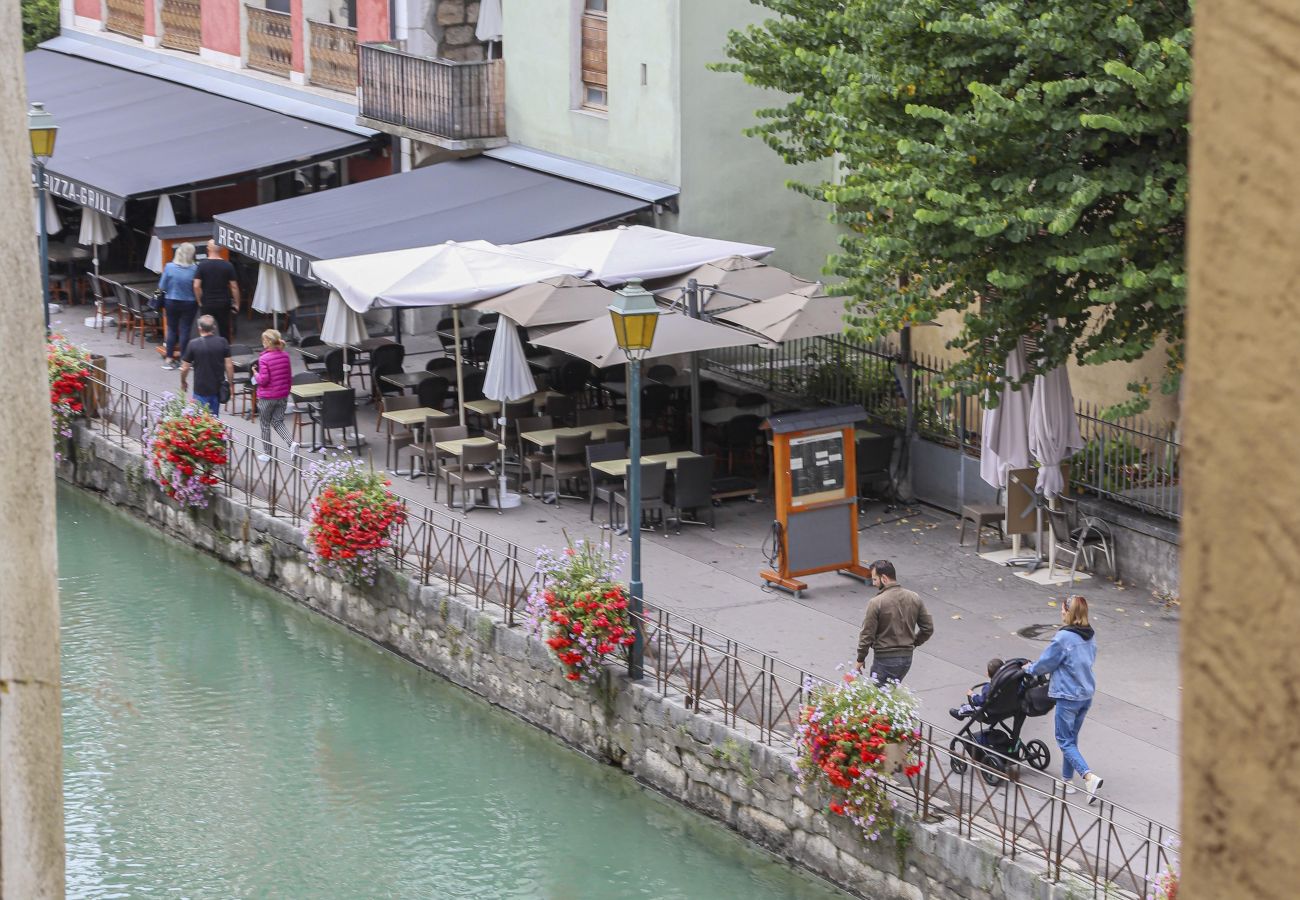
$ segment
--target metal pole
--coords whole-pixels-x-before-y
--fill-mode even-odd
[[[46,217],[47,197],[45,179],[45,164],[43,159],[38,158],[37,163],[38,198],[38,211],[39,249],[41,270],[41,282],[43,302],[45,332],[49,334],[51,327],[49,304],[49,278],[48,239]]]
[[[461,347],[459,307],[453,307],[453,324],[456,370],[457,397],[459,409],[459,425],[466,426],[466,417],[464,403],[463,358]]]
[[[916,425],[915,381],[913,364],[910,326],[904,326],[900,332],[901,381],[905,396],[906,405],[903,442],[899,457],[900,461],[895,488],[901,500],[908,502],[914,498],[912,487],[912,476],[910,468],[912,443]]]
[[[400,344],[402,335],[402,311],[401,307],[394,307],[392,314],[392,327],[395,341]]]
[[[690,392],[692,451],[698,454],[703,452],[702,446],[701,404],[699,367],[700,357],[699,352],[692,352],[690,356]],[[688,316],[695,319],[701,319],[698,282],[695,278],[688,279],[686,295]]]
[[[644,662],[643,584],[641,578],[641,479],[640,464],[641,446],[640,379],[641,359],[629,360],[628,409],[630,436],[628,480],[628,524],[630,540],[630,610],[635,630],[635,639],[629,661],[629,677],[634,680],[643,678]]]

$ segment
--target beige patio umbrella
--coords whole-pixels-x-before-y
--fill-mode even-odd
[[[763,338],[735,329],[713,324],[674,312],[664,312],[660,316],[654,335],[653,345],[646,358],[653,358],[728,347],[750,345],[765,342]],[[567,353],[601,367],[627,363],[627,358],[618,345],[610,317],[607,313],[598,318],[533,339],[532,343]]]
[[[745,305],[746,301],[763,300],[816,284],[779,268],[744,256],[736,255],[708,262],[656,289],[655,294],[662,299],[675,302],[682,299],[689,280],[695,279],[700,289],[700,310],[712,313]]]
[[[615,298],[614,292],[574,275],[560,275],[520,287],[497,296],[476,303],[471,306],[481,312],[496,312],[511,319],[524,328],[582,322],[608,315],[608,308]]]
[[[844,328],[844,298],[825,294],[823,286],[817,283],[717,314],[716,319],[760,334],[774,342],[840,333]]]

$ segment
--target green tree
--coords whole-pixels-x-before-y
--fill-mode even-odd
[[[1190,0],[751,0],[776,16],[730,35],[724,71],[739,72],[751,83],[789,95],[784,105],[757,111],[761,123],[751,130],[791,164],[835,157],[838,171],[834,180],[790,186],[833,206],[833,219],[848,228],[827,270],[846,279],[838,288],[851,297],[851,330],[868,339],[935,316],[943,309],[965,310],[962,329],[950,345],[965,353],[951,377],[973,387],[1001,375],[1006,355],[1023,332],[1039,332],[1032,371],[1058,365],[1072,354],[1083,364],[1138,359],[1164,338],[1169,347],[1163,387],[1172,392],[1182,366],[1191,18]],[[1041,330],[1047,318],[1061,323],[1050,335]]]
[[[40,43],[57,36],[60,32],[60,6],[58,0],[22,0],[21,7],[24,49],[29,52]]]

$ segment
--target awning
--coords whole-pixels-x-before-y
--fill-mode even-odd
[[[123,220],[126,200],[199,189],[288,170],[366,150],[372,145],[368,139],[163,79],[53,51],[37,49],[25,55],[29,99],[43,103],[59,126],[55,153],[46,169],[46,186],[52,194]]]
[[[572,232],[628,216],[650,205],[646,201],[483,157],[448,161],[403,173],[215,216],[217,242],[233,251],[309,279],[312,261],[430,246],[450,241],[484,240],[496,244],[508,244]]]

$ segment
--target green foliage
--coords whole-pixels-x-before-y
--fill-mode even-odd
[[[961,329],[950,345],[965,354],[947,378],[973,392],[997,379],[1018,336],[1052,318],[1060,324],[1031,354],[1031,375],[1074,356],[1084,365],[1138,359],[1164,337],[1170,348],[1163,388],[1174,390],[1182,366],[1191,20],[1191,0],[1041,0],[751,0],[775,16],[730,36],[727,62],[716,67],[789,96],[784,105],[757,111],[761,124],[750,130],[792,165],[835,158],[837,177],[818,183],[791,183],[792,188],[833,205],[833,218],[848,229],[827,268],[845,280],[835,288],[856,299],[850,319],[852,333],[869,340],[950,309],[965,312]]]
[[[60,6],[58,0],[22,0],[21,7],[24,51],[34,50],[38,44],[57,36],[60,32]]]

